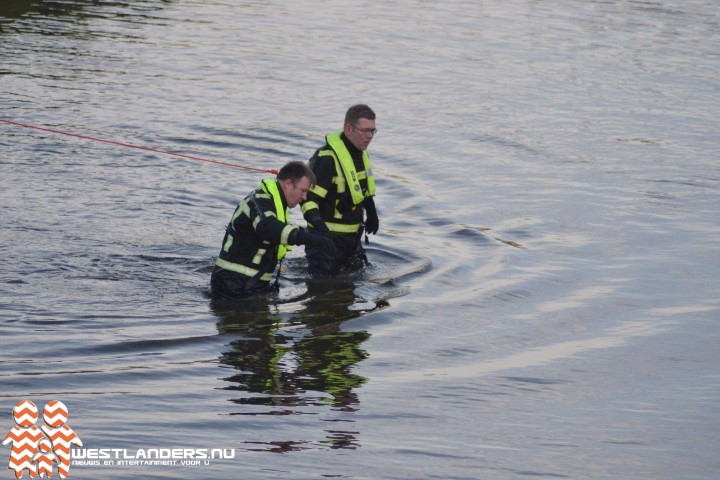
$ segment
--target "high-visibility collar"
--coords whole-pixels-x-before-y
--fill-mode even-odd
[[[262,180],[261,189],[273,198],[277,219],[286,224],[290,216],[289,211],[283,203],[282,198],[283,198],[279,188],[277,180],[272,178]],[[289,245],[278,244],[277,260],[282,260],[286,255],[287,251],[291,249]]]
[[[375,183],[369,158],[366,150],[362,152],[364,167],[366,173],[367,183],[367,194],[364,194],[360,185],[360,180],[356,171],[352,157],[341,137],[341,131],[329,133],[325,138],[328,144],[334,151],[340,164],[342,171],[348,185],[352,200],[354,205],[360,205],[366,196],[370,197],[375,195]]]

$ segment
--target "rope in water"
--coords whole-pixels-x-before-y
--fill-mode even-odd
[[[211,163],[243,169],[267,173],[277,174],[279,170],[273,169],[266,169],[206,158],[163,150],[144,146],[94,137],[71,132],[53,129],[4,119],[0,119],[0,122],[11,125],[32,129],[73,137],[125,147],[130,148],[138,149],[151,152],[179,157],[186,159]]]

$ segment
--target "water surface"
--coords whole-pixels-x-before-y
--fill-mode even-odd
[[[29,398],[41,408],[55,398],[69,406],[70,424],[88,448],[139,450],[155,448],[229,449],[236,455],[196,466],[74,465],[70,478],[304,478],[393,479],[558,478],[709,479],[718,477],[719,318],[720,144],[718,140],[720,16],[715,1],[377,2],[78,1],[13,2],[0,8],[0,118],[111,140],[266,169],[309,158],[327,132],[339,128],[347,106],[364,101],[377,111],[379,131],[370,148],[378,183],[380,232],[368,246],[372,266],[360,274],[336,279],[308,279],[301,247],[292,251],[279,295],[217,306],[207,296],[210,269],[234,205],[261,181],[264,174],[0,123],[0,405],[9,431],[13,405]]]

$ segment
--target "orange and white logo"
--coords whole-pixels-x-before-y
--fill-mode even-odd
[[[45,476],[50,479],[52,475],[53,462],[58,462],[58,458],[52,451],[52,445],[46,438],[39,441],[39,449],[40,451],[33,456],[33,460],[37,467],[37,474],[41,477]]]
[[[62,402],[55,400],[48,402],[43,411],[43,417],[46,424],[41,429],[36,426],[39,414],[37,406],[31,400],[21,400],[13,409],[13,418],[16,424],[7,434],[3,441],[3,445],[12,444],[8,468],[15,471],[16,479],[21,478],[27,469],[30,479],[37,476],[51,478],[53,463],[57,463],[57,470],[61,479],[65,479],[68,475],[70,467],[71,445],[82,446],[82,443],[76,433],[67,425],[68,415],[68,409]]]

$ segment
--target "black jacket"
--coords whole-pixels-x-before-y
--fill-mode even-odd
[[[287,212],[287,204],[280,188],[274,178],[263,181],[264,187],[254,191],[242,200],[236,208],[226,229],[221,248],[211,279],[212,294],[216,297],[234,297],[250,291],[267,288],[278,263],[278,247],[289,245],[292,232],[298,228],[280,220],[285,215],[277,213],[272,188],[267,182],[275,182],[274,194],[279,195],[284,212]]]

